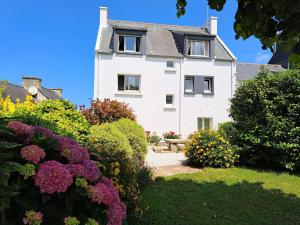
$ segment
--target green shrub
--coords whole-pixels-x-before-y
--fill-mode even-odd
[[[96,155],[100,157],[99,163],[102,164],[102,171],[104,175],[111,178],[113,182],[120,194],[122,198],[126,203],[128,207],[128,209],[131,213],[138,208],[139,192],[140,192],[139,187],[137,180],[138,165],[136,160],[134,160],[133,151],[126,136],[112,123],[104,123],[106,124],[92,126],[90,130],[89,143]]]
[[[243,82],[237,89],[231,105],[230,114],[234,121],[234,128],[236,135],[234,139],[235,143],[240,148],[241,163],[247,165],[272,168],[285,168],[289,170],[300,170],[300,140],[299,136],[300,132],[300,71],[287,71],[276,74],[272,74],[266,71],[262,71],[255,79]]]
[[[207,166],[212,167],[232,167],[235,163],[237,159],[237,155],[235,153],[235,149],[222,135],[215,131],[209,130],[203,130],[197,132],[190,136],[185,145],[184,150],[186,156],[187,156],[189,163],[199,166],[203,167]]]
[[[157,145],[155,146],[159,145],[160,142],[162,138],[159,136],[154,132],[154,133],[148,135],[147,138],[149,143],[152,144]]]
[[[129,159],[133,156],[133,151],[126,136],[113,124],[111,123],[106,123],[108,124],[96,125],[92,126],[90,129],[89,142],[92,146],[94,150],[104,157],[108,157],[111,159]]]
[[[148,146],[146,138],[144,129],[138,124],[136,122],[129,119],[121,119],[114,123],[114,124],[127,138],[131,146],[133,151],[134,157],[135,158],[141,161],[143,161],[145,158],[147,152],[147,148]]]
[[[85,144],[87,140],[87,136],[90,125],[80,111],[70,102],[66,100],[45,100],[39,103],[34,104],[29,101],[31,100],[26,100],[24,103],[12,104],[12,110],[7,110],[4,116],[10,118],[19,120],[29,124],[35,125],[39,125],[48,128],[61,135],[71,137],[82,144]]]

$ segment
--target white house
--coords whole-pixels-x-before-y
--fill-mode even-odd
[[[128,103],[135,111],[139,123],[147,130],[161,134],[167,131],[175,131],[185,136],[199,129],[208,128],[217,128],[219,124],[229,120],[228,111],[231,98],[234,92],[236,77],[236,59],[217,34],[217,17],[210,17],[207,27],[193,27],[112,20],[108,19],[108,8],[100,7],[100,24],[95,52],[94,98],[104,99],[109,98]]]

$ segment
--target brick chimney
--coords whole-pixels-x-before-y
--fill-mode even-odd
[[[27,90],[31,87],[33,86],[37,88],[38,89],[42,88],[41,87],[42,79],[41,79],[37,77],[23,77],[22,80],[22,84],[23,88]]]
[[[60,97],[62,96],[63,89],[59,88],[50,88],[50,90],[54,92]]]

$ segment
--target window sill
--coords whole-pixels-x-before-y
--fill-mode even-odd
[[[186,55],[187,58],[195,59],[199,59],[212,60],[212,58],[208,56],[198,56]]]
[[[214,92],[209,92],[205,93],[204,91],[203,95],[211,95],[209,96],[214,95]]]
[[[175,72],[175,74],[177,70],[174,68],[167,68],[166,67],[165,72]]]
[[[196,95],[195,94],[197,93],[195,92],[184,92],[184,94]]]
[[[119,95],[132,96],[140,96],[144,95],[140,92],[123,92],[119,91],[115,93],[115,95]]]
[[[177,108],[173,105],[166,105],[165,104],[164,109],[175,110]]]
[[[136,55],[141,56],[144,55],[140,52],[127,52],[123,51],[125,52],[119,51],[117,51],[116,54],[127,55]]]

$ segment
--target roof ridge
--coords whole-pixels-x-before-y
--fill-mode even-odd
[[[166,26],[179,27],[190,28],[194,28],[201,29],[205,31],[206,29],[205,27],[195,26],[180,25],[172,24],[164,24],[158,23],[142,22],[133,21],[121,20],[116,20],[108,19],[108,21],[124,22],[133,23],[135,23],[147,25],[151,25]]]
[[[244,64],[257,65],[270,65],[279,66],[283,66],[280,64],[272,64],[264,63],[266,64],[258,63],[244,62],[237,62],[237,64]]]

